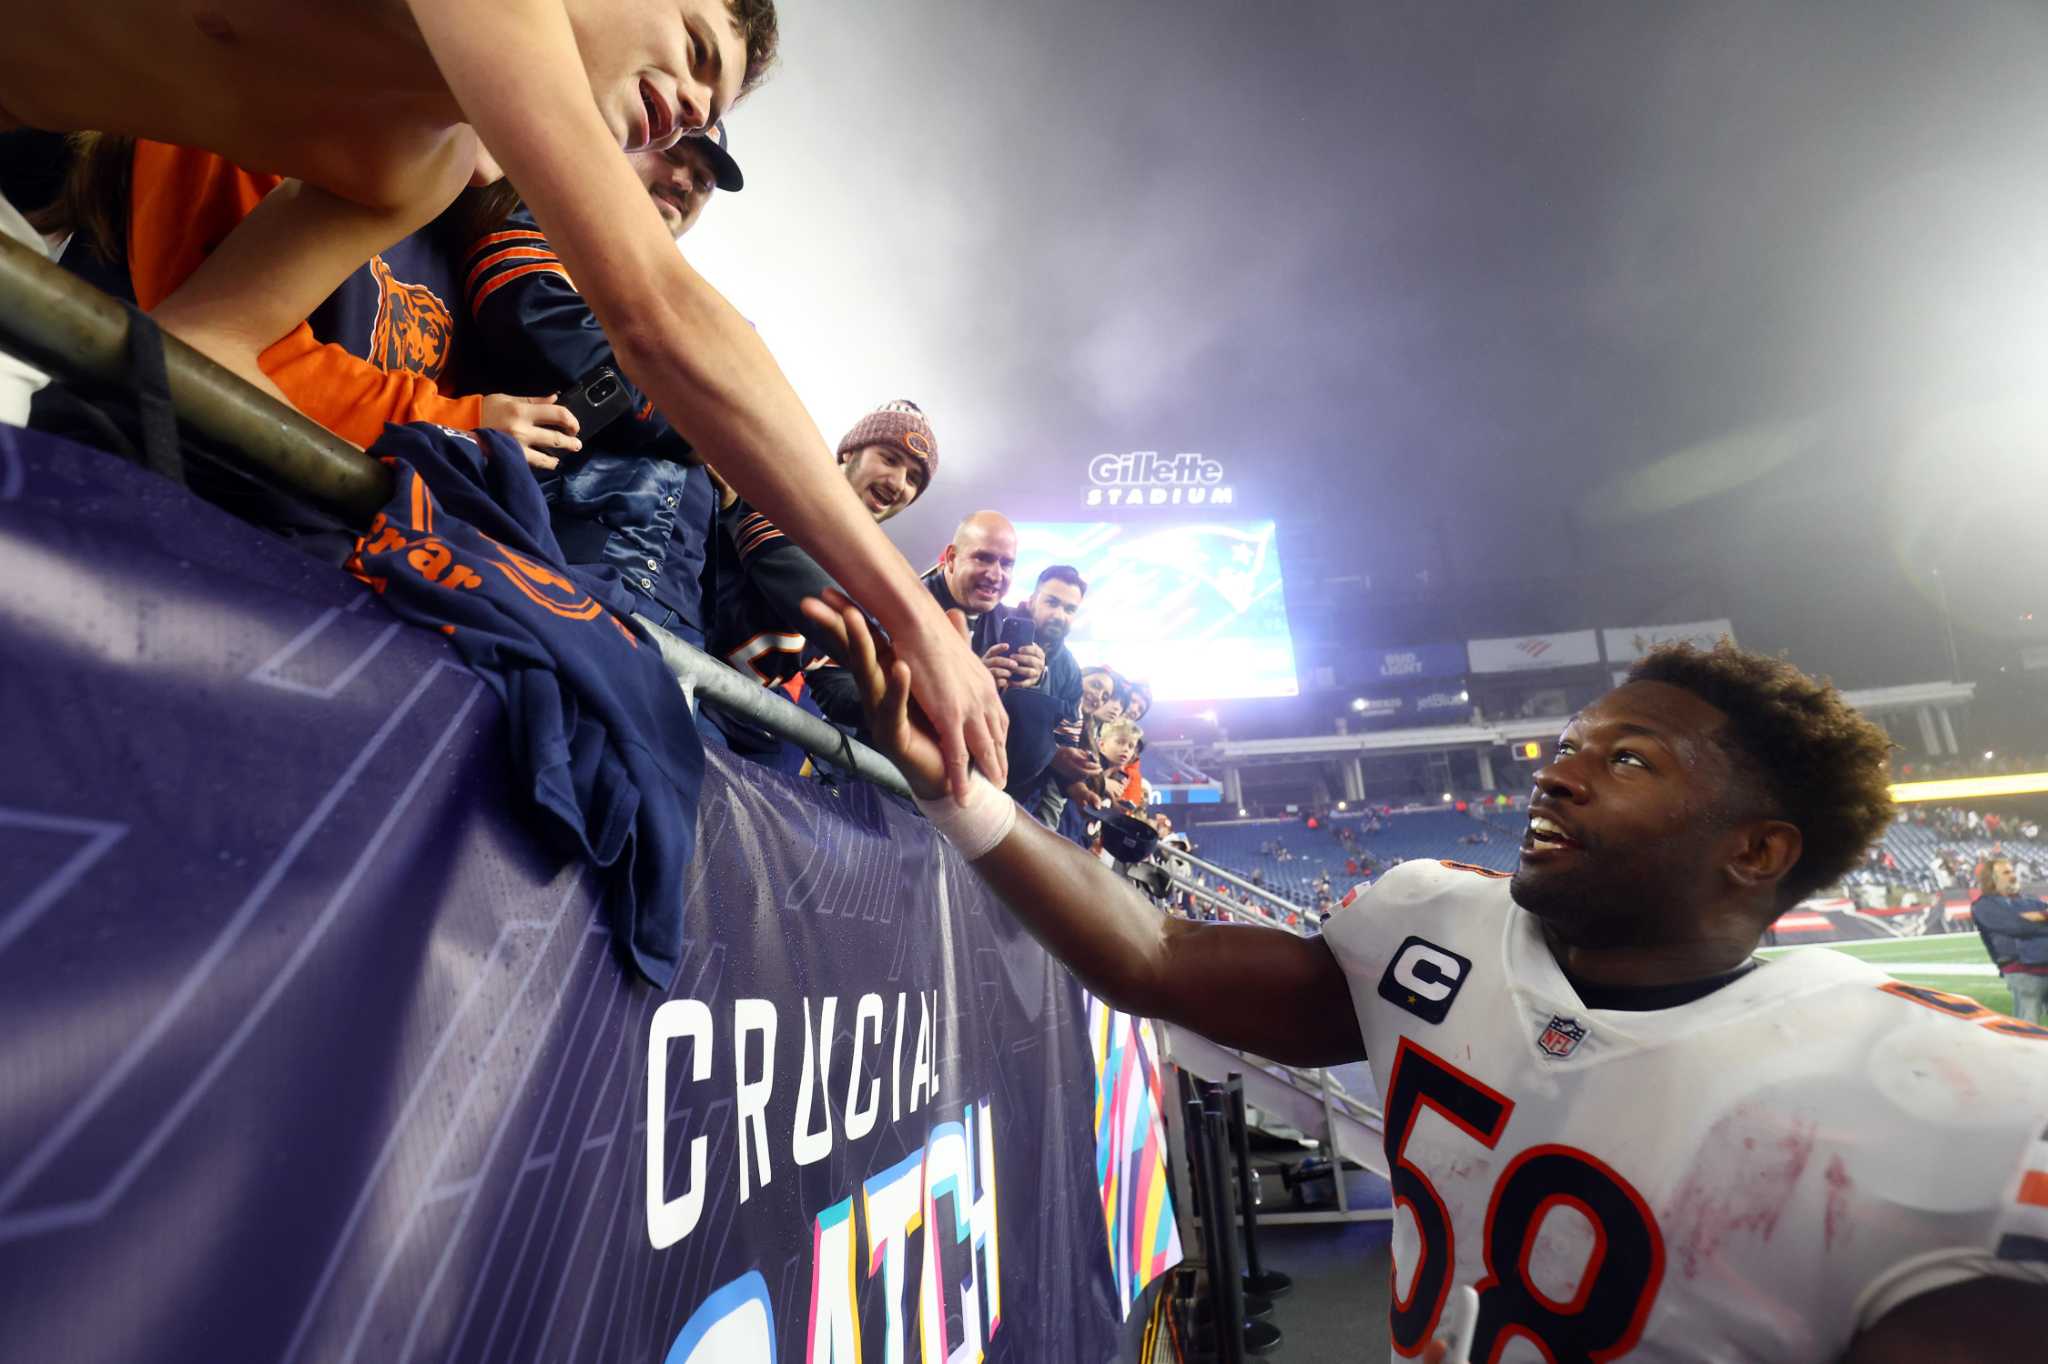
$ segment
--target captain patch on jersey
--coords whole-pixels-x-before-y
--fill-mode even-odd
[[[1379,983],[1378,996],[1430,1024],[1442,1022],[1472,966],[1470,960],[1417,936],[1410,936],[1395,953]]]

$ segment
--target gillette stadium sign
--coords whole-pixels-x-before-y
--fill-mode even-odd
[[[1222,463],[1195,453],[1163,455],[1153,450],[1118,454],[1100,454],[1089,462],[1090,485],[1084,494],[1086,506],[1217,506],[1234,504],[1234,489],[1225,483]]]

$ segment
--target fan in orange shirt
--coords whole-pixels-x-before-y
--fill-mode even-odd
[[[580,450],[573,416],[549,398],[527,398],[504,394],[448,396],[442,385],[460,373],[456,352],[465,312],[450,309],[443,297],[460,298],[461,232],[443,237],[432,224],[375,256],[305,321],[260,354],[260,368],[302,412],[347,440],[368,447],[389,423],[425,421],[460,429],[493,427],[514,436],[537,468],[553,468],[560,453]],[[240,221],[280,182],[280,177],[247,172],[210,153],[143,140],[107,138],[86,141],[74,172],[75,195],[105,195],[104,185],[127,169],[127,222],[123,241],[135,302],[148,311],[176,290]]]

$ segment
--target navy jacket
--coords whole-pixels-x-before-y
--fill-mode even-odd
[[[741,498],[717,512],[706,589],[711,605],[710,652],[766,686],[783,686],[802,670],[806,642],[801,630],[803,598],[820,594],[834,582],[810,555]]]
[[[834,583],[810,555],[741,498],[716,513],[703,589],[710,619],[708,652],[767,687],[782,688],[802,672],[807,640],[801,632],[801,601]],[[730,750],[785,772],[800,772],[806,756],[801,749],[719,708],[707,708],[703,717]],[[812,713],[823,714],[810,696],[801,694],[796,704]]]
[[[370,452],[392,463],[397,476],[394,498],[376,518],[349,565],[401,619],[446,633],[459,653],[498,693],[508,712],[514,762],[529,795],[566,847],[598,868],[606,910],[620,949],[649,980],[666,990],[681,959],[685,876],[693,851],[705,756],[687,702],[652,643],[620,617],[629,600],[616,586],[564,565],[548,523],[548,509],[515,441],[493,430],[473,434],[415,423],[390,427]]]
[[[634,607],[698,644],[708,635],[701,585],[716,494],[704,469],[693,464],[689,446],[623,373],[632,407],[541,480],[561,547],[569,563],[602,568],[634,597]],[[490,391],[537,395],[566,391],[600,367],[618,368],[612,347],[532,217],[522,205],[498,231],[477,241],[465,265],[466,306],[477,324],[473,368],[488,379]]]
[[[2021,918],[2023,912],[2048,912],[2048,901],[2028,896],[2002,896],[1986,894],[1978,897],[1972,904],[1972,917],[1989,953],[2002,969],[2012,965],[2048,968],[2048,923]]]

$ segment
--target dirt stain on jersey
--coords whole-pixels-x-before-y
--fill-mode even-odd
[[[1838,1233],[1846,1240],[1852,1225],[1848,1219],[1848,1202],[1854,1187],[1853,1179],[1849,1176],[1841,1156],[1837,1154],[1831,1157],[1824,1174],[1827,1191],[1824,1215],[1824,1242],[1826,1249],[1833,1251]]]
[[[1728,1239],[1753,1237],[1768,1242],[1814,1152],[1816,1124],[1796,1121],[1781,1131],[1782,1120],[1744,1104],[1719,1121],[1702,1144],[1692,1172],[1658,1221],[1672,1232],[1668,1243],[1676,1249],[1682,1274],[1691,1279],[1718,1256]]]

